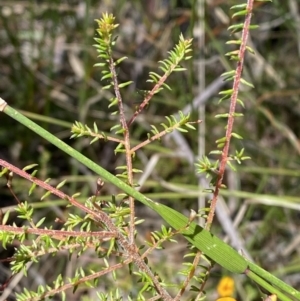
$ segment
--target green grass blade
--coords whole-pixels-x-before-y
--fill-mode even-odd
[[[296,290],[279,279],[273,275],[267,272],[263,269],[260,267],[256,265],[251,262],[249,262],[248,265],[249,265],[249,269],[257,275],[261,277],[265,280],[280,288],[281,290],[298,299],[299,301],[300,299],[300,292]],[[248,275],[248,276],[254,280],[252,276],[252,274]],[[256,282],[259,284],[261,283]]]
[[[264,288],[269,292],[276,295],[279,299],[279,300],[286,301],[294,301],[285,295],[280,291],[269,283],[253,272],[253,271],[250,270],[245,274],[259,285]]]
[[[141,202],[155,211],[171,226],[177,230],[181,230],[184,237],[192,244],[217,263],[233,273],[246,273],[255,281],[260,281],[260,277],[279,287],[286,292],[300,300],[300,293],[263,269],[254,264],[249,262],[242,256],[232,248],[210,232],[205,230],[192,221],[190,224],[188,218],[175,210],[164,205],[154,202],[133,188],[127,185],[116,177],[53,135],[36,124],[8,105],[0,98],[0,109],[6,114],[24,125],[51,143],[89,168],[105,180],[113,184],[120,189],[137,200]],[[249,271],[255,271],[255,273],[249,273]],[[255,279],[255,274],[259,278]],[[286,301],[290,301],[287,297]]]

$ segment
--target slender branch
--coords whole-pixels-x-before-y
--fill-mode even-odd
[[[199,289],[199,291],[195,299],[196,300],[202,300],[199,298],[203,297],[204,288],[206,284],[209,277],[208,277],[211,272],[211,271],[214,266],[215,265],[210,265],[207,270],[206,273],[204,280],[201,285]]]
[[[96,137],[94,138],[98,137],[98,138],[106,141],[110,141],[122,144],[124,144],[124,141],[121,139],[109,136],[104,135],[97,133],[92,132],[87,130],[81,131],[83,130],[78,130],[78,134],[79,135],[81,136],[86,135],[84,136]],[[77,130],[74,129],[74,126],[73,126],[72,130],[73,134],[75,132],[77,132]]]
[[[226,130],[226,139],[224,147],[222,153],[221,157],[219,170],[211,204],[210,209],[205,227],[206,230],[210,230],[211,225],[213,221],[216,206],[220,188],[222,184],[228,157],[229,150],[231,137],[234,121],[234,116],[237,100],[239,89],[240,82],[242,74],[245,53],[246,49],[246,45],[249,33],[249,27],[251,22],[253,3],[254,0],[247,0],[247,8],[248,13],[246,16],[242,33],[240,49],[239,50],[239,60],[236,69],[236,73],[233,84],[233,92],[231,97],[229,113]]]
[[[180,121],[178,122],[172,126],[163,131],[156,134],[144,141],[140,143],[131,149],[131,155],[139,149],[145,146],[155,140],[157,140],[161,138],[163,136],[171,132],[181,126],[182,126],[181,122]],[[197,120],[199,121],[191,122],[186,122],[190,124],[197,123],[201,123],[201,120]]]
[[[34,228],[22,227],[18,227],[7,225],[0,225],[0,231],[5,231],[10,233],[21,234],[26,233],[24,234],[46,235],[56,239],[61,240],[65,239],[67,237],[95,237],[103,239],[108,238],[116,237],[116,233],[111,232],[107,231],[102,231],[84,232],[72,231],[58,230],[46,229]]]
[[[173,300],[169,294],[166,290],[160,283],[157,278],[149,267],[144,261],[137,251],[132,245],[125,237],[111,219],[105,212],[91,209],[85,206],[72,197],[67,195],[61,191],[42,181],[32,176],[24,171],[1,159],[0,160],[0,165],[7,168],[13,172],[30,181],[41,187],[62,199],[68,200],[71,204],[90,215],[90,217],[96,221],[104,224],[111,233],[116,233],[116,237],[119,244],[123,249],[128,257],[133,261],[140,270],[145,272],[151,279],[156,289],[161,295],[164,301],[171,301]]]
[[[193,260],[192,266],[193,266],[190,271],[181,287],[181,288],[177,294],[174,299],[174,301],[179,301],[182,296],[184,293],[189,283],[192,279],[195,273],[197,267],[201,259],[202,252],[200,251],[199,250]]]
[[[151,91],[149,91],[143,101],[140,105],[136,110],[131,118],[128,123],[128,127],[129,125],[130,127],[136,118],[148,104],[149,102],[157,91],[162,85],[165,82],[169,75],[169,73],[165,73],[159,80],[156,85],[155,85]],[[175,64],[172,70],[176,67]]]
[[[109,67],[112,75],[113,85],[114,83],[114,89],[118,102],[120,118],[120,122],[122,126],[124,138],[125,155],[126,159],[127,173],[127,178],[129,186],[133,186],[133,176],[132,155],[130,149],[131,149],[130,142],[130,135],[128,127],[126,120],[124,108],[122,99],[118,83],[117,75],[115,69],[115,65],[111,54],[110,59]],[[135,207],[134,198],[131,196],[129,196],[130,219],[129,228],[129,240],[132,245],[134,244],[135,230]]]
[[[116,264],[110,267],[107,267],[106,269],[81,278],[75,282],[70,282],[72,283],[65,284],[59,287],[46,292],[38,297],[36,297],[28,298],[27,301],[38,301],[43,300],[46,298],[67,290],[75,287],[80,285],[81,284],[85,283],[109,273],[118,269],[119,269],[128,264],[132,261],[131,259],[127,259],[121,263]]]

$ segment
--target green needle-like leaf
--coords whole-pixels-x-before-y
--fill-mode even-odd
[[[300,301],[300,293],[288,285],[283,283],[278,279],[254,264],[249,262],[236,251],[210,232],[201,227],[194,222],[190,222],[188,218],[182,214],[162,204],[156,203],[122,181],[65,143],[9,106],[0,98],[0,107],[4,108],[3,112],[24,125],[75,159],[80,162],[93,171],[103,179],[113,184],[127,194],[133,197],[156,212],[171,226],[175,229],[180,231],[187,240],[206,255],[229,271],[236,273],[245,273],[251,275],[249,269],[254,271],[256,275],[276,285],[283,290],[287,291]],[[251,278],[255,281],[258,280]],[[284,299],[288,301],[289,299]]]

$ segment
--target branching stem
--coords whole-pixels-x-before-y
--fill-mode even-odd
[[[145,262],[136,249],[125,237],[114,223],[113,221],[105,212],[97,210],[93,210],[85,206],[72,197],[69,196],[45,182],[34,177],[24,171],[5,161],[0,158],[0,166],[6,167],[11,171],[26,179],[35,184],[41,187],[62,199],[68,200],[70,203],[82,211],[90,215],[92,219],[96,221],[104,224],[110,232],[115,233],[118,243],[122,248],[125,251],[126,255],[130,261],[133,261],[139,269],[147,274],[151,279],[154,285],[164,301],[172,301],[173,299],[166,290],[161,284],[150,268]],[[40,300],[38,299],[31,299],[34,300]]]

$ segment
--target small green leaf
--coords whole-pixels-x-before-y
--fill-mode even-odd
[[[228,118],[229,117],[229,113],[225,113],[223,114],[219,114],[215,115],[215,118]]]
[[[171,91],[173,90],[171,88],[168,84],[164,83],[163,83],[162,86],[166,88]]]
[[[150,73],[149,71],[149,76],[152,78],[156,79],[157,80],[158,80],[162,77],[160,75],[156,73],[151,71]]]
[[[216,139],[216,143],[226,142],[227,138],[225,137],[223,137],[217,140]]]
[[[243,157],[241,157],[241,160],[247,160],[252,158],[248,156],[247,156]]]
[[[102,81],[108,78],[112,78],[113,75],[110,73],[107,74],[101,77],[100,81]]]
[[[239,24],[235,24],[228,27],[229,32],[230,31],[233,30],[235,32],[238,30],[239,31],[243,29],[244,25],[245,24],[241,23]]]
[[[109,108],[113,106],[118,104],[118,99],[117,98],[114,98],[110,99],[110,101],[111,102],[108,107]]]
[[[223,100],[230,99],[231,97],[231,93],[230,95],[226,95],[221,98],[218,103],[220,104]]]
[[[2,225],[5,225],[7,223],[10,213],[10,212],[11,211],[7,210],[4,215],[2,221]]]
[[[248,14],[248,10],[246,9],[247,10],[242,10],[233,14],[232,17],[233,18],[234,18],[238,16],[244,16]]]
[[[224,79],[225,83],[227,81],[233,81],[234,80],[234,76],[229,77],[225,78]]]
[[[55,187],[58,189],[59,189],[64,186],[65,182],[66,184],[66,179],[64,180]]]
[[[228,159],[227,163],[230,168],[234,171],[236,171],[236,169]]]
[[[227,89],[229,90],[224,90],[220,92],[219,91],[219,95],[231,95],[233,93],[233,89]]]
[[[103,67],[107,64],[105,63],[97,63],[92,66],[94,67]]]
[[[122,126],[119,124],[117,124],[112,127],[110,129],[111,132],[120,128]]]
[[[99,137],[95,137],[90,143],[90,145],[99,140],[100,138]]]
[[[232,56],[228,59],[235,61],[240,61],[240,57],[238,56],[232,55],[234,56]]]
[[[0,177],[1,177],[8,172],[9,172],[9,169],[5,167],[5,168],[2,169],[0,173]]]
[[[110,84],[102,87],[103,90],[107,90],[111,88],[113,86]]]
[[[47,217],[43,217],[36,225],[37,228],[41,226],[45,220],[46,218]]]
[[[245,9],[247,7],[247,3],[242,3],[244,4],[239,4],[235,5],[230,8],[232,10],[236,10]]]
[[[185,68],[177,67],[172,71],[177,72],[185,71],[188,69]]]
[[[191,130],[196,130],[196,129],[192,124],[188,123],[187,123],[184,125],[188,128],[193,129]]]
[[[26,171],[35,167],[39,165],[37,164],[33,164],[25,166],[25,167],[21,170]]]
[[[177,130],[184,133],[189,132],[187,130],[179,127],[175,129]]]
[[[221,155],[222,153],[222,151],[220,150],[214,150],[212,151],[208,154]]]
[[[226,56],[235,56],[239,55],[239,50],[235,50],[230,52],[229,52],[224,55]]]
[[[119,88],[123,88],[133,83],[133,81],[127,81],[129,82],[122,83],[118,85]]]
[[[41,198],[40,200],[42,201],[43,200],[51,194],[50,190],[49,192],[48,190]]]
[[[236,139],[241,139],[241,140],[244,138],[236,133],[232,132],[231,135],[233,137],[238,138]]]
[[[255,54],[255,52],[250,46],[246,46],[246,48],[251,54]]]
[[[115,132],[115,134],[123,134],[125,131],[125,129],[121,128],[121,129]]]
[[[242,117],[245,115],[242,113],[235,113],[237,112],[233,113],[233,116],[236,117]]]
[[[237,101],[244,109],[244,104],[242,100],[241,99],[237,99]]]
[[[37,175],[38,170],[34,170],[31,174],[31,177],[35,177],[36,173]]]
[[[240,45],[241,44],[241,40],[230,40],[225,43],[227,44],[233,44]]]
[[[36,183],[32,183],[32,184],[28,193],[29,197],[30,196],[36,187]]]
[[[242,84],[246,85],[252,88],[254,88],[254,85],[242,78],[240,80]]]
[[[118,166],[114,169],[119,170],[127,170],[127,166],[125,165],[121,166]]]
[[[230,70],[232,71],[228,71],[221,74],[221,77],[226,77],[233,76],[237,73],[236,72],[235,70]]]
[[[127,57],[123,57],[119,59],[113,64],[116,66],[122,62],[123,61],[127,59]]]
[[[117,147],[116,147],[114,151],[115,153],[119,152],[123,152],[124,150],[124,145],[121,143],[119,143]]]

